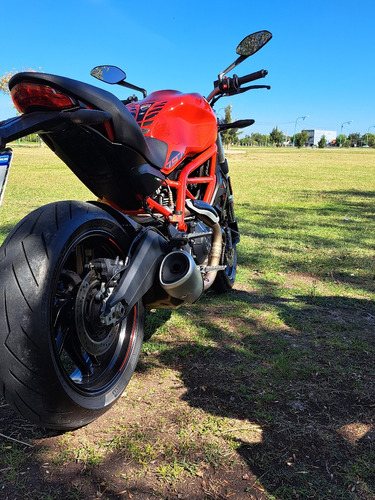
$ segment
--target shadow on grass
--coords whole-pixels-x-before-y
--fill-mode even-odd
[[[189,309],[189,314],[205,333],[205,339],[215,342],[215,347],[199,341],[184,343],[167,348],[160,354],[159,362],[169,366],[174,364],[179,367],[187,392],[185,398],[190,405],[220,417],[241,419],[246,427],[249,423],[258,425],[262,430],[262,441],[254,443],[243,438],[235,431],[227,436],[267,492],[279,498],[375,498],[375,476],[372,471],[375,460],[374,404],[375,398],[375,381],[373,371],[375,356],[373,329],[375,318],[375,306],[371,301],[339,297],[325,297],[297,296],[293,299],[284,299],[238,291],[230,295],[231,313],[215,299]],[[283,323],[270,328],[261,316],[249,315],[249,305],[259,311],[272,308]]]
[[[322,192],[325,193],[327,197],[338,196],[353,197],[368,198],[370,199],[375,198],[375,190],[367,191],[353,189],[351,190],[338,190],[326,191]]]
[[[241,204],[237,209],[240,230],[243,237],[238,262],[243,268],[259,270],[263,272],[271,270],[314,274],[317,278],[324,279],[328,278],[366,291],[375,292],[374,280],[375,218],[374,191],[350,191],[331,191],[311,192],[312,203],[310,204],[310,191],[294,192],[294,200],[289,204],[287,200],[283,206],[255,206],[250,203]],[[294,206],[296,197],[306,201],[305,206]]]
[[[375,343],[373,333],[375,306],[369,300],[352,298],[299,295],[290,298],[278,297],[270,291],[275,284],[263,281],[263,294],[237,290],[220,297],[210,294],[199,303],[176,312],[158,311],[149,316],[148,333],[150,345],[157,343],[157,353],[153,356],[143,356],[139,366],[139,373],[157,372],[165,367],[177,370],[186,389],[184,399],[191,407],[203,410],[206,414],[225,419],[233,418],[241,421],[240,428],[221,435],[258,479],[254,498],[277,498],[372,499],[375,495],[375,477],[372,470],[375,459],[374,407],[375,395],[374,365],[375,359]],[[91,490],[103,491],[105,472],[113,469],[118,458],[115,453],[108,453],[101,465],[87,469],[89,474],[83,478],[76,465],[62,468],[58,478],[46,480],[46,465],[35,461],[28,473],[27,487],[41,498],[59,498],[62,493],[67,498],[83,498],[68,479],[72,476],[90,486]],[[40,450],[44,441],[55,434],[41,431],[19,419],[8,408],[0,409],[1,432],[25,441],[40,439]],[[156,493],[145,478],[135,487],[128,487],[126,492],[146,499]],[[182,319],[188,316],[190,325],[199,327],[200,337],[181,333],[181,326],[172,324],[176,314]],[[160,333],[151,334],[171,322],[170,329],[177,331],[173,344]],[[242,430],[255,425],[261,430],[261,440],[253,441]],[[30,460],[34,455],[28,448],[16,444]],[[106,498],[122,498],[109,488],[105,492]],[[12,493],[12,481],[8,482],[6,491]],[[266,492],[263,497],[259,489]]]

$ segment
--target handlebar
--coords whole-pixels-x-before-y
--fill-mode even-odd
[[[238,85],[236,86],[240,86],[244,84],[258,79],[263,78],[268,74],[267,70],[262,69],[256,72],[247,75],[242,77],[237,77],[237,75],[232,76],[234,77],[232,78],[237,79]]]
[[[227,95],[227,96],[245,92],[248,90],[259,88],[270,88],[269,86],[265,86],[257,85],[241,88],[242,85],[247,83],[258,79],[263,78],[268,74],[267,70],[262,69],[256,72],[240,77],[233,75],[233,77],[225,77],[214,82],[214,89],[207,98],[207,102],[211,102],[211,107],[221,96]]]

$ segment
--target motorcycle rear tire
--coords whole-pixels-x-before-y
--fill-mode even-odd
[[[145,313],[141,300],[136,304],[128,316],[117,325],[103,326],[99,324],[98,331],[84,327],[77,333],[75,297],[80,284],[90,271],[84,266],[94,258],[124,259],[132,239],[119,223],[104,210],[88,203],[74,202],[57,202],[40,208],[28,215],[13,229],[4,242],[0,250],[0,392],[9,404],[28,420],[42,427],[63,430],[78,428],[91,422],[108,410],[121,395],[135,370],[143,339]],[[88,338],[93,330],[96,341],[91,344],[100,346],[95,353],[85,351],[85,334]],[[94,299],[81,310],[84,324],[91,309],[95,312]],[[110,348],[103,344],[106,339]]]

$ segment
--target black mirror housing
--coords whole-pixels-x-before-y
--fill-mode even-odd
[[[99,66],[92,69],[90,75],[104,82],[111,84],[117,84],[121,82],[126,79],[126,75],[124,71],[119,68],[115,66],[107,65]]]
[[[253,55],[259,50],[267,43],[271,40],[272,36],[270,32],[266,30],[262,30],[249,35],[242,40],[236,49],[236,53],[241,56],[247,57]]]

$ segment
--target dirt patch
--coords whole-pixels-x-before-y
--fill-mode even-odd
[[[309,498],[371,500],[375,499],[375,478],[373,471],[375,460],[375,387],[373,369],[375,358],[375,340],[368,321],[375,316],[374,304],[369,300],[301,293],[297,275],[292,275],[293,286],[286,286],[283,294],[269,286],[258,292],[243,284],[228,295],[218,298],[210,294],[198,304],[170,313],[163,311],[150,314],[148,335],[137,370],[124,395],[112,409],[94,423],[73,432],[55,433],[41,430],[18,417],[4,401],[0,401],[0,497],[6,499],[126,499],[278,499]],[[306,276],[300,275],[299,281],[306,284]]]
[[[250,469],[225,442],[225,435],[230,429],[215,430],[213,437],[210,427],[216,428],[217,423],[207,422],[205,410],[192,408],[187,399],[187,391],[177,370],[169,369],[158,380],[156,368],[149,372],[138,371],[130,385],[126,394],[109,412],[90,425],[72,432],[61,434],[45,432],[25,422],[2,402],[1,415],[3,435],[12,439],[2,438],[2,445],[14,454],[16,448],[23,456],[21,462],[8,468],[3,466],[1,472],[3,476],[0,486],[2,498],[137,498],[141,499],[158,498],[188,499],[201,498],[265,498],[261,486],[257,485],[257,479]],[[235,420],[234,433],[240,434],[242,428],[253,434],[254,443],[261,437],[261,430],[242,420]],[[201,384],[195,391],[209,401],[210,395]],[[157,356],[142,360],[141,365],[144,371],[149,361],[154,362]],[[192,371],[199,368],[194,362],[188,367]],[[12,477],[6,472],[15,472],[12,468],[17,469],[17,474]]]

